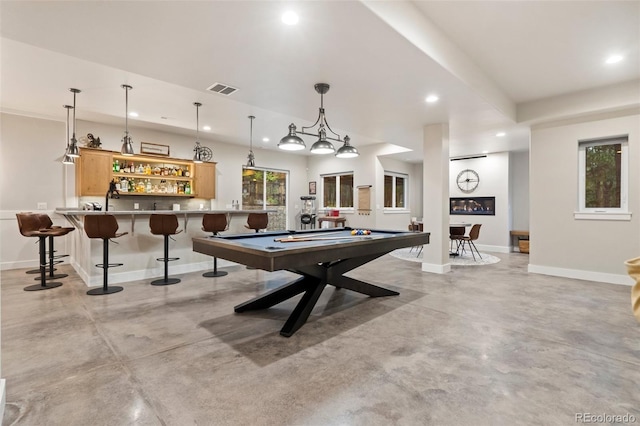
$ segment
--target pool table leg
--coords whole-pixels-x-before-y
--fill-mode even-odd
[[[350,290],[373,297],[398,296],[399,292],[377,286],[345,276],[341,276],[331,279],[329,283],[338,288],[342,288]]]
[[[248,301],[242,303],[234,307],[234,311],[239,313],[245,311],[265,309],[280,303],[293,297],[307,290],[308,287],[305,285],[306,277],[302,277],[287,284],[267,292]]]
[[[307,290],[291,314],[282,328],[280,334],[285,337],[290,337],[300,328],[305,324],[311,312],[316,304],[326,285],[326,283],[319,280],[308,277],[307,276],[306,281],[315,281],[315,283],[310,283]]]

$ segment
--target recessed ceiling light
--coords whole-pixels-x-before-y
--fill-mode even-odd
[[[298,15],[295,12],[291,11],[286,11],[282,16],[281,18],[283,23],[287,25],[295,25],[298,23],[299,19]]]
[[[211,127],[209,126],[203,126],[203,130],[208,131],[212,130],[211,129]]]
[[[270,141],[270,139],[266,137],[265,136],[262,140],[264,143],[265,141],[265,143]]]
[[[507,134],[504,132],[499,132],[495,134],[497,135],[495,136],[499,137],[503,137]]]
[[[428,103],[433,103],[439,100],[439,97],[436,95],[430,95],[424,100]]]
[[[481,154],[486,154],[490,151],[485,150],[481,152],[483,153]]]
[[[133,112],[129,112],[129,116],[132,117],[137,117],[140,115],[136,112],[132,111]]]
[[[623,56],[619,55],[612,55],[606,59],[605,63],[608,64],[613,64],[619,62],[623,60]]]

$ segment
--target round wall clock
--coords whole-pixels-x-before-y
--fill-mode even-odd
[[[460,172],[457,177],[457,185],[460,190],[465,193],[470,193],[474,191],[478,187],[479,181],[479,176],[477,172],[473,170],[469,169],[465,169]]]

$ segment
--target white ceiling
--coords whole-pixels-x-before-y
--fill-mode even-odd
[[[195,133],[195,101],[202,102],[200,124],[211,125],[210,140],[247,145],[250,115],[254,115],[254,144],[273,150],[291,122],[309,127],[315,120],[320,100],[312,85],[321,81],[332,85],[324,100],[328,122],[341,135],[348,133],[356,147],[385,142],[415,150],[396,157],[415,162],[421,159],[422,129],[425,125],[449,121],[451,128],[451,156],[528,148],[528,125],[520,124],[490,96],[462,78],[439,56],[425,54],[425,49],[404,33],[410,22],[393,23],[372,11],[372,2],[188,1],[126,2],[68,1],[4,1],[0,3],[1,65],[1,110],[63,120],[65,112],[61,105],[71,103],[70,87],[79,87],[77,118],[124,125],[124,83],[134,86],[129,95],[129,109],[141,114],[129,124],[188,134]],[[515,107],[519,103],[639,78],[640,2],[579,2],[448,2],[390,2],[387,7],[411,7],[425,25],[432,25],[454,44],[445,51],[467,58],[474,78],[484,78]],[[228,98],[205,90],[216,81],[241,89]],[[284,26],[279,18],[286,9],[295,9],[301,18],[297,26]],[[625,61],[612,68],[603,66],[604,57],[616,51],[626,55]],[[426,104],[423,99],[432,92],[441,96],[438,104]],[[494,136],[499,130],[508,132],[504,139]],[[272,139],[269,143],[261,142],[263,136]]]

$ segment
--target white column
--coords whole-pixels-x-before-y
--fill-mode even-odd
[[[449,153],[449,123],[441,123],[423,127],[423,223],[424,231],[430,233],[430,243],[423,248],[423,256],[422,271],[436,273],[448,273],[451,269],[449,258]]]

